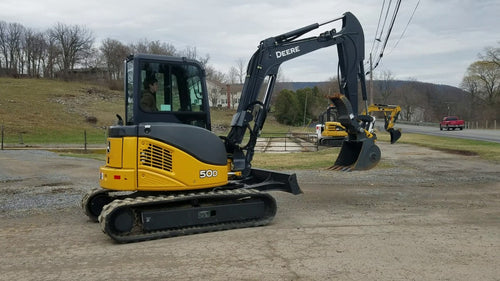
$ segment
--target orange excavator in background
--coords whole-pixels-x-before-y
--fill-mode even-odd
[[[119,118],[118,125],[109,127],[106,162],[100,169],[100,187],[89,192],[82,198],[82,207],[89,218],[100,223],[102,230],[117,242],[132,242],[204,232],[265,225],[272,220],[277,210],[276,201],[267,191],[277,190],[295,194],[302,193],[295,175],[255,168],[251,165],[255,146],[270,109],[273,91],[279,68],[282,63],[322,48],[336,46],[339,62],[341,93],[330,98],[339,113],[339,120],[348,135],[334,164],[335,168],[341,170],[366,170],[374,167],[380,161],[380,151],[374,142],[376,138],[365,129],[367,118],[358,116],[358,84],[361,83],[362,97],[367,100],[363,64],[365,50],[363,30],[355,16],[349,12],[336,19],[322,24],[317,23],[263,40],[249,62],[239,105],[231,123],[231,130],[227,136],[219,137],[211,131],[210,113],[204,70],[198,62],[185,58],[138,54],[128,57],[125,63],[125,119]],[[329,29],[317,36],[298,39],[305,34],[326,24],[341,20],[342,30]],[[258,95],[266,77],[269,81],[264,96]]]

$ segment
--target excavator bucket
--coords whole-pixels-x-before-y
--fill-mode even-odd
[[[376,166],[380,160],[381,156],[381,152],[377,145],[375,145],[374,140],[370,138],[366,138],[361,140],[345,140],[342,145],[341,150],[334,165],[329,169],[333,170],[344,171],[365,170],[368,170]]]
[[[393,144],[401,137],[401,131],[400,129],[396,130],[393,128],[391,128],[387,130],[389,132],[390,136],[390,143]]]

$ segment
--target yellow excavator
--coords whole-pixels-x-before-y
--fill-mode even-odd
[[[319,122],[316,126],[316,131],[318,142],[318,144],[328,146],[340,146],[348,136],[347,132],[343,126],[337,120],[337,111],[334,105],[330,105],[325,112],[322,113],[319,117]],[[383,114],[384,122],[384,128],[390,135],[390,141],[393,145],[401,136],[401,129],[395,129],[394,126],[399,116],[401,109],[399,105],[371,104],[363,111],[362,115],[369,115],[373,118],[370,125],[366,128],[369,133],[374,133],[375,118],[373,115],[380,112]]]
[[[358,82],[361,86],[363,99],[367,100],[363,65],[364,55],[364,37],[362,27],[354,15],[348,12],[342,16],[322,24],[315,23],[262,41],[249,62],[239,105],[231,123],[231,130],[227,136],[220,137],[212,133],[208,97],[205,79],[205,71],[198,62],[185,58],[140,54],[132,55],[125,60],[125,119],[118,116],[118,124],[108,129],[106,164],[100,168],[100,187],[89,191],[82,199],[82,207],[89,218],[100,223],[102,230],[114,240],[121,243],[141,241],[196,233],[265,225],[273,219],[277,208],[275,200],[267,191],[277,190],[295,194],[302,193],[295,175],[255,168],[251,164],[257,139],[259,137],[271,105],[272,95],[280,65],[284,62],[325,47],[337,46],[342,92],[330,99],[339,111],[339,121],[346,129],[348,135],[334,164],[335,168],[341,170],[366,170],[374,167],[380,160],[380,149],[374,144],[375,137],[368,133],[358,115]],[[341,31],[330,29],[318,35],[303,39],[299,37],[321,26],[339,20],[343,23]],[[264,96],[258,95],[266,77],[269,81]]]
[[[363,112],[365,115],[367,111],[371,115],[372,115],[378,112],[382,112],[384,119],[384,128],[390,135],[390,143],[393,144],[401,137],[401,129],[394,129],[394,125],[398,118],[401,110],[401,107],[398,105],[374,104],[370,104]]]
[[[337,113],[335,106],[329,105],[326,111],[322,112],[319,116],[319,122],[316,126],[317,141],[319,145],[328,146],[335,146],[333,147],[341,146],[343,142],[348,136],[347,132],[340,122],[338,122]]]

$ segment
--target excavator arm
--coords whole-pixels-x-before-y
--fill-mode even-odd
[[[394,129],[394,125],[398,118],[401,110],[401,107],[398,105],[374,104],[372,104],[367,107],[367,113],[366,113],[366,109],[363,113],[368,114],[372,114],[376,112],[382,112],[384,116],[384,128],[390,135],[390,141],[393,145],[401,136],[401,129]]]
[[[380,150],[375,146],[373,136],[366,132],[358,115],[358,81],[361,85],[362,97],[366,102],[366,89],[363,65],[364,55],[364,36],[362,27],[356,17],[348,12],[341,17],[322,24],[315,23],[296,30],[263,40],[249,62],[246,77],[237,111],[233,117],[231,125],[231,130],[225,140],[226,148],[229,154],[232,154],[233,170],[242,171],[244,176],[249,174],[255,146],[270,109],[272,95],[279,68],[282,63],[323,48],[337,45],[340,75],[340,89],[341,95],[332,97],[331,100],[339,110],[341,124],[347,128],[349,138],[343,146],[335,165],[335,169],[358,170],[370,169],[375,166],[380,159]],[[338,32],[334,29],[324,32],[317,36],[301,39],[299,37],[321,26],[342,19],[342,29]],[[266,78],[269,79],[267,88],[262,99],[258,99],[260,90]],[[246,145],[240,146],[248,129],[251,137]],[[253,126],[250,125],[253,120]]]

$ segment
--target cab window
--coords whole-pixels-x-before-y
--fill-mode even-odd
[[[198,67],[187,65],[179,65],[163,63],[154,63],[142,62],[141,69],[141,88],[140,107],[143,112],[199,112],[203,111],[203,100],[201,79]]]

